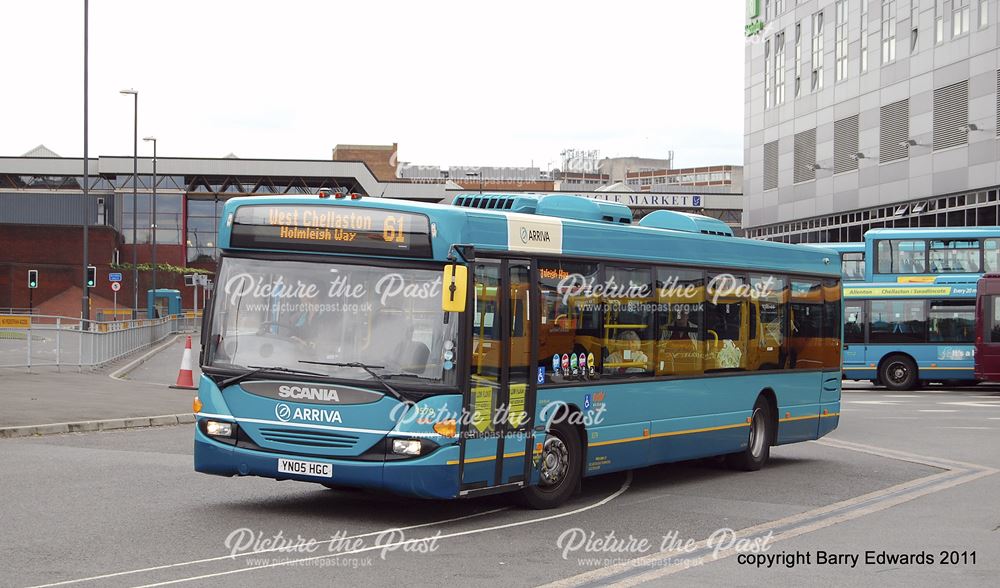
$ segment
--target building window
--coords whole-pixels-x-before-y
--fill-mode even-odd
[[[182,214],[183,200],[181,194],[161,193],[157,194],[156,231],[156,243],[161,244],[179,245],[181,241]],[[136,197],[137,205],[136,210],[137,224],[133,226],[132,219],[133,215],[132,198],[131,194],[124,194],[122,200],[122,234],[127,244],[132,244],[132,233],[134,227],[136,234],[136,242],[140,244],[147,244],[152,242],[152,227],[154,223],[151,212],[151,193],[140,193]]]
[[[861,10],[860,27],[861,31],[860,38],[860,70],[862,74],[868,71],[868,45],[869,41],[868,26],[868,4],[869,0],[862,0],[861,5]]]
[[[980,28],[986,28],[988,25],[989,16],[988,5],[988,0],[980,0],[979,5],[979,24]]]
[[[941,43],[944,39],[944,15],[945,11],[944,6],[944,0],[935,0],[935,43]]]
[[[778,188],[778,140],[763,145],[763,191],[772,190]]]
[[[969,0],[953,0],[952,20],[953,30],[953,38],[969,32],[970,24],[970,11]]]
[[[858,169],[858,161],[855,157],[859,146],[859,115],[854,115],[834,122],[834,166],[833,170],[835,174]]]
[[[881,10],[881,40],[882,64],[891,63],[895,58],[896,30],[896,4],[895,0],[883,0]]]
[[[794,39],[795,45],[794,51],[795,69],[795,77],[794,86],[795,97],[798,98],[801,93],[801,60],[802,56],[801,51],[801,23],[796,23],[795,28],[795,35]]]
[[[784,12],[785,6],[785,0],[775,0],[774,9],[774,16],[776,17]]]
[[[219,223],[220,203],[216,200],[205,200],[187,198],[187,225],[186,230],[187,262],[211,262],[217,257],[217,230]]]
[[[848,51],[847,28],[848,0],[837,0],[836,4],[835,51],[835,78],[837,82],[846,79],[848,74]]]
[[[812,57],[811,90],[816,91],[822,89],[823,85],[823,12],[821,11],[812,15]]]
[[[880,131],[879,160],[883,163],[907,158],[909,146],[909,109],[908,98],[880,107]]]
[[[793,182],[797,183],[815,180],[816,174],[816,132],[814,128],[809,130],[801,132],[794,135],[793,158]]]
[[[775,97],[774,102],[776,106],[784,103],[785,89],[785,34],[782,32],[775,35],[774,60],[775,90]]]
[[[770,69],[770,40],[766,40],[764,46],[764,94],[765,110],[770,108],[771,106],[772,93],[771,84],[772,83]]]
[[[966,144],[968,140],[968,80],[934,90],[933,101],[933,150],[938,150]]]
[[[911,54],[917,52],[918,48],[919,20],[919,4],[918,0],[912,0],[910,17],[911,47]]]

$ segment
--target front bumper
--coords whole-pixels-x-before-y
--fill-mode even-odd
[[[458,469],[456,465],[447,465],[448,461],[458,461],[458,446],[444,446],[425,456],[395,461],[365,461],[308,457],[253,450],[226,444],[211,439],[195,427],[194,466],[197,472],[225,476],[256,476],[283,480],[288,479],[339,486],[378,489],[425,498],[444,499],[458,497]],[[333,466],[333,478],[323,478],[278,472],[277,463],[279,457],[290,459],[328,463]]]

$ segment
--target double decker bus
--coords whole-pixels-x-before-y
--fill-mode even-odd
[[[850,379],[868,379],[894,390],[907,390],[928,382],[941,382],[950,384],[973,383],[977,380],[974,363],[976,283],[984,271],[995,271],[1000,265],[1000,227],[976,227],[972,228],[909,228],[868,230],[864,238],[864,282],[844,282],[844,377]]]
[[[329,487],[378,488],[420,497],[453,498],[512,491],[531,508],[551,508],[567,500],[585,477],[660,463],[721,455],[736,469],[757,470],[768,460],[771,446],[819,438],[838,426],[840,407],[841,286],[833,251],[737,238],[721,220],[669,211],[652,212],[636,223],[626,206],[567,195],[463,195],[448,206],[323,193],[313,196],[233,198],[226,203],[220,225],[216,293],[204,319],[194,458],[196,471],[225,476],[255,476],[320,483]]]

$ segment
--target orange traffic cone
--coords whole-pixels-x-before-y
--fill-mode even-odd
[[[181,364],[175,385],[170,386],[170,388],[183,389],[197,389],[193,382],[192,361],[192,343],[191,336],[187,336],[184,351],[182,358]]]

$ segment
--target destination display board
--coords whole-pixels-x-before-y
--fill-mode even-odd
[[[231,230],[231,246],[244,248],[294,250],[339,253],[350,253],[412,257],[431,257],[430,224],[426,215],[397,211],[346,206],[288,205],[247,205],[237,208]]]

